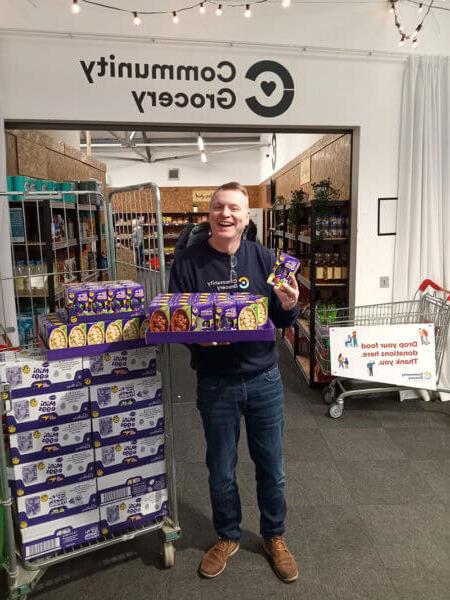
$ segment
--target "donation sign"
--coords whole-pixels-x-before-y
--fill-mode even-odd
[[[418,324],[362,326],[330,328],[330,355],[332,375],[348,378],[391,384],[400,386],[432,390],[436,389],[436,370],[434,324],[425,323]]]

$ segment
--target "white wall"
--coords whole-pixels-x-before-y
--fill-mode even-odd
[[[259,183],[260,159],[259,149],[242,151],[223,154],[215,154],[208,151],[208,146],[206,150],[208,163],[201,163],[199,156],[187,159],[160,162],[151,164],[143,162],[127,162],[109,159],[104,156],[100,159],[107,164],[107,168],[109,185],[113,187],[123,186],[152,181],[161,187],[172,186],[206,186],[217,187],[227,181],[237,180],[244,185],[255,185]],[[180,168],[180,181],[170,181],[168,178],[168,168]],[[180,154],[189,153],[189,151],[178,149]],[[175,152],[168,152],[167,155],[173,155]],[[158,152],[158,157],[162,157],[162,153]]]

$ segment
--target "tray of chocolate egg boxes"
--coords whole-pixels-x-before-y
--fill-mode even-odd
[[[146,340],[148,344],[177,343],[186,343],[190,344],[214,342],[241,342],[274,341],[276,337],[276,330],[273,324],[268,318],[268,297],[240,292],[235,294],[223,293],[190,293],[160,294],[151,301],[149,308]]]
[[[65,290],[65,308],[56,310],[56,312],[38,316],[38,333],[47,355],[48,360],[57,360],[81,356],[91,356],[103,353],[136,348],[146,345],[145,337],[148,326],[148,321],[145,316],[144,286],[127,281],[115,281],[96,284],[78,284],[67,286]]]

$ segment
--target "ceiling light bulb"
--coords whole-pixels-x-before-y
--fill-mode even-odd
[[[197,142],[199,151],[203,152],[204,150],[204,143],[201,135],[199,133],[198,135]]]
[[[141,19],[138,13],[137,12],[133,12],[134,19],[134,23],[137,27],[138,26],[141,24]]]
[[[173,11],[173,23],[178,23],[179,21],[178,15],[177,15],[176,11]]]
[[[420,2],[418,11],[420,14],[423,10],[423,4],[421,3]]]
[[[204,14],[206,11],[206,9],[204,5],[204,2],[201,2],[199,10],[201,14]]]
[[[290,7],[291,1],[292,0],[282,0],[281,4],[282,8],[286,8]]]
[[[216,14],[217,16],[221,16],[222,14],[222,6],[223,5],[219,4],[217,9],[216,10]]]
[[[418,43],[417,38],[414,38],[412,41],[412,48],[415,48],[413,49],[417,48]]]
[[[399,42],[399,47],[403,47],[405,42],[405,37],[403,34]]]
[[[246,4],[245,12],[244,15],[246,18],[250,18],[251,16],[250,4]]]
[[[202,151],[201,154],[201,162],[203,163],[207,163],[207,157],[204,151]]]
[[[391,3],[391,6],[389,11],[390,13],[394,13],[394,3]]]
[[[78,14],[80,11],[80,6],[78,2],[78,0],[73,0],[72,6],[72,10],[73,14]]]

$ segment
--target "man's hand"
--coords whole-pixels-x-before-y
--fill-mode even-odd
[[[205,347],[214,347],[224,345],[230,345],[230,342],[220,342],[212,341],[214,342],[199,343],[198,345]]]
[[[288,311],[293,309],[297,304],[299,295],[299,291],[297,282],[296,278],[291,276],[289,279],[289,284],[284,284],[280,287],[274,287],[274,291],[281,303],[282,309]]]

